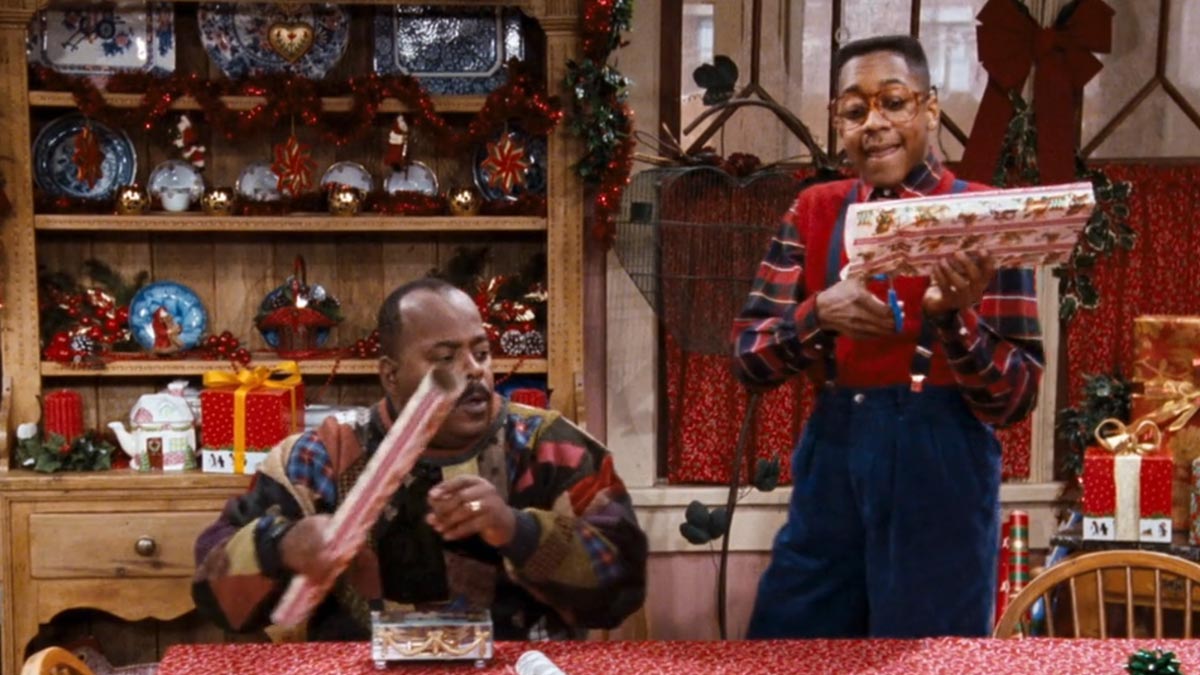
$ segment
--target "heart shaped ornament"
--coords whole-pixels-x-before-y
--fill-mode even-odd
[[[301,22],[279,22],[271,25],[267,33],[269,47],[290,63],[296,63],[310,50],[314,43],[314,32],[312,26]]]

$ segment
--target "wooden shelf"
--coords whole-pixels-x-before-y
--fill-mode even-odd
[[[8,491],[27,490],[99,490],[127,491],[132,490],[182,490],[213,489],[228,492],[232,495],[245,489],[250,482],[251,476],[210,473],[196,471],[174,472],[141,472],[125,469],[94,472],[60,472],[48,474],[19,469],[0,471],[0,490]]]
[[[435,111],[439,113],[473,113],[482,110],[487,96],[475,95],[457,96],[432,96]],[[54,91],[30,91],[28,100],[31,107],[66,108],[75,108],[76,104],[72,92]],[[109,105],[118,108],[138,108],[144,95],[136,93],[111,93],[104,92],[103,96]],[[265,102],[265,97],[249,96],[223,96],[222,99],[230,109],[242,111],[250,109]],[[322,111],[335,113],[348,112],[352,109],[352,98],[348,96],[321,98]],[[392,113],[411,112],[412,108],[393,98],[382,100],[378,113]],[[198,103],[193,97],[182,97],[172,102],[171,110],[201,110]]]
[[[199,376],[210,370],[234,369],[227,362],[202,360],[132,360],[109,362],[104,369],[86,369],[51,361],[41,361],[40,370],[42,377],[94,377],[101,378],[124,377],[150,377]],[[498,375],[514,372],[519,362],[520,366],[515,372],[526,374],[542,374],[547,372],[547,361],[543,359],[526,359],[498,358],[493,360],[493,370]],[[378,371],[377,361],[373,359],[344,359],[338,362],[337,373],[348,375],[375,375]],[[331,359],[298,361],[302,375],[327,375],[332,372],[335,361]],[[280,362],[278,358],[254,359],[250,366],[272,366]]]
[[[301,213],[284,216],[210,216],[199,213],[175,214],[156,212],[138,216],[75,214],[46,214],[34,216],[35,229],[42,231],[125,231],[186,232],[190,231],[221,232],[282,232],[305,233],[360,232],[546,232],[547,218],[520,216],[381,216],[372,214],[349,217],[339,217],[315,213]]]

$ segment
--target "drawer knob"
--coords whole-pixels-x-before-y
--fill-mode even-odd
[[[135,542],[135,551],[139,556],[148,557],[153,556],[157,549],[157,545],[154,539],[149,536],[142,536]]]

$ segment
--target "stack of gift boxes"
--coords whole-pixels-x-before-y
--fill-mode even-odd
[[[1083,479],[1083,533],[1084,539],[1170,543],[1173,530],[1189,532],[1191,543],[1200,545],[1200,417],[1192,416],[1200,402],[1200,317],[1144,316],[1134,320],[1134,393],[1130,421],[1108,420],[1096,430],[1097,443],[1085,452]]]

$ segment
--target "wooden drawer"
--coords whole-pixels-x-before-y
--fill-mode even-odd
[[[195,572],[194,545],[198,534],[216,519],[217,512],[184,511],[180,512],[125,512],[76,514],[54,513],[34,513],[29,516],[30,544],[29,548],[31,577],[44,579],[60,578],[189,577]]]

